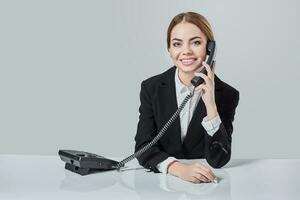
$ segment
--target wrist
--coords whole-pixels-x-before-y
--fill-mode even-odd
[[[216,104],[214,103],[206,106],[207,114],[207,119],[210,120],[214,118],[218,115],[217,108]]]
[[[175,161],[169,164],[167,169],[167,173],[168,173],[175,176],[179,177],[180,167],[181,169],[182,163],[178,162],[180,161],[175,160]]]

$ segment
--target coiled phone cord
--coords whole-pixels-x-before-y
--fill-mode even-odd
[[[187,95],[177,110],[163,127],[158,134],[154,139],[139,150],[133,154],[124,159],[117,164],[116,167],[119,171],[120,168],[125,166],[125,164],[138,157],[150,148],[164,135],[166,131],[172,124],[177,118],[185,106],[186,104],[192,97],[194,94],[195,88],[194,86],[190,94]]]

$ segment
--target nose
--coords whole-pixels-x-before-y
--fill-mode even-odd
[[[184,45],[183,49],[183,53],[184,55],[188,55],[192,53],[192,51],[189,44],[185,44],[187,45]]]

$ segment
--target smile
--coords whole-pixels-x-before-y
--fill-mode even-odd
[[[180,59],[181,63],[186,66],[189,66],[194,64],[197,59],[198,58],[183,58],[185,59]]]

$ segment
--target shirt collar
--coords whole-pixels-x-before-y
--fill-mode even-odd
[[[185,86],[181,81],[179,78],[179,72],[178,68],[176,68],[175,75],[175,81],[176,89],[181,93],[183,93],[187,91],[187,90],[191,91],[193,86],[189,87]]]

